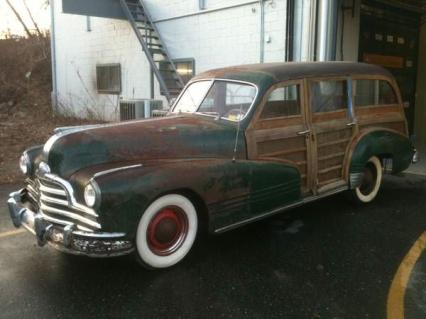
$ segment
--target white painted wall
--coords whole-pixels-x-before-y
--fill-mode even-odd
[[[98,117],[108,120],[118,120],[118,96],[112,95],[96,94],[96,64],[111,63],[120,63],[122,71],[122,98],[150,98],[149,77],[149,65],[136,37],[127,21],[91,17],[91,27],[92,31],[88,32],[86,26],[86,17],[62,13],[61,1],[56,1],[55,16],[57,80],[58,98],[60,109],[65,112],[85,118],[91,113]],[[260,6],[258,1],[240,0],[206,0],[206,10],[199,11],[199,0],[144,0],[173,58],[195,58],[196,73],[218,67],[259,62],[260,54]],[[284,61],[285,53],[286,0],[267,0],[265,4],[265,62],[273,62]],[[237,5],[243,3],[247,5],[216,11],[219,8]],[[161,98],[157,82],[155,92],[156,98]]]

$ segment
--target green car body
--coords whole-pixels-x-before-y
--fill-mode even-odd
[[[192,81],[203,79],[220,79],[224,81],[244,81],[256,86],[256,96],[244,119],[238,122],[201,114],[174,113],[167,117],[85,127],[58,129],[45,145],[31,148],[25,152],[27,163],[27,188],[10,195],[9,204],[11,216],[16,226],[24,225],[36,234],[40,244],[48,242],[65,251],[93,256],[113,256],[128,253],[133,250],[139,222],[145,211],[153,201],[167,194],[181,194],[190,199],[196,208],[200,219],[211,233],[219,233],[331,194],[359,186],[364,168],[371,157],[376,156],[382,160],[391,159],[392,163],[391,171],[395,174],[404,171],[411,163],[414,151],[406,133],[380,126],[371,126],[367,129],[360,129],[354,136],[348,146],[343,165],[345,185],[327,192],[307,194],[303,192],[301,172],[296,163],[268,158],[250,156],[249,129],[270,88],[277,83],[327,75],[349,77],[353,74],[377,74],[389,76],[384,70],[360,64],[326,64],[265,65],[223,69],[204,73]],[[56,190],[57,196],[53,194],[58,183],[64,188],[73,215],[64,217],[65,223],[56,223],[62,211],[62,190]],[[85,201],[84,190],[90,183],[98,196],[92,208]],[[25,210],[42,216],[28,222]],[[51,189],[51,196],[40,197],[41,189]],[[101,241],[107,241],[106,245],[99,247],[95,245]],[[43,213],[44,206],[49,206],[51,210]],[[81,220],[74,218],[79,214],[85,215]]]

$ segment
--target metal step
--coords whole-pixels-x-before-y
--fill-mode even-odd
[[[153,47],[161,48],[164,46],[162,44],[156,43],[148,43],[148,45],[150,48]]]
[[[136,25],[137,29],[142,30],[148,30],[152,32],[156,31],[151,27],[150,27],[145,24],[143,25],[137,25],[137,27]]]
[[[150,52],[153,54],[160,54],[164,56],[168,55],[166,53],[163,49],[152,48],[149,48]]]

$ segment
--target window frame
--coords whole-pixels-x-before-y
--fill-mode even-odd
[[[346,113],[349,117],[351,114],[351,108],[354,100],[353,89],[354,89],[352,76],[340,76],[336,77],[332,76],[317,77],[313,78],[307,78],[307,84],[309,95],[308,103],[307,108],[309,109],[309,113],[313,116],[330,114],[337,113]],[[314,112],[312,108],[313,97],[312,84],[320,82],[338,82],[340,81],[346,83],[346,89],[344,90],[347,104],[345,108],[341,108],[333,111],[325,112]],[[348,95],[350,91],[352,94]]]
[[[363,109],[367,108],[371,108],[395,106],[401,106],[402,104],[402,99],[399,87],[398,86],[394,80],[384,76],[371,75],[373,76],[361,75],[363,76],[352,76],[352,83],[353,81],[352,91],[353,105],[354,109],[362,108]],[[387,82],[393,91],[396,97],[396,103],[388,104],[379,104],[359,106],[356,105],[356,82],[362,80],[373,80],[383,81]]]
[[[287,84],[283,85],[280,85],[284,83],[281,83],[277,86],[273,86],[265,95],[265,99],[260,112],[259,113],[258,117],[258,121],[263,121],[261,122],[267,121],[282,120],[294,118],[303,117],[304,116],[303,97],[303,82],[296,81],[298,82],[284,82]],[[269,98],[273,92],[279,89],[284,88],[290,87],[291,86],[297,86],[298,88],[298,97],[300,113],[295,115],[284,116],[280,116],[267,118],[262,118],[262,115],[269,102]]]
[[[211,82],[211,83],[199,105],[196,112],[190,114],[195,114],[203,116],[212,117],[216,118],[218,116],[203,113],[199,113],[198,110],[205,98],[206,98],[215,82],[216,81],[221,81],[239,84],[249,85],[255,88],[256,92],[253,101],[245,114],[243,118],[238,121],[232,121],[225,118],[220,118],[232,123],[242,123],[248,116],[251,112],[254,106],[257,102],[259,95],[259,90],[258,86],[254,83],[240,80],[236,80],[223,78],[198,78],[200,79],[191,80],[186,84],[184,89],[182,90],[170,109],[170,113],[174,113],[174,110],[178,104],[183,95],[186,90],[187,86],[191,85],[196,82],[207,81]]]
[[[261,100],[257,104],[257,106],[254,112],[249,125],[248,124],[248,128],[256,130],[268,129],[275,128],[280,128],[284,125],[301,120],[307,123],[307,118],[308,114],[306,108],[306,86],[305,79],[301,78],[301,79],[288,80],[274,84],[264,93]],[[285,87],[294,84],[299,84],[301,89],[300,95],[301,111],[301,115],[295,115],[287,117],[280,117],[264,119],[261,119],[260,116],[268,100],[270,94],[276,89],[281,87]]]
[[[122,91],[122,75],[121,64],[119,63],[100,63],[96,64],[96,85],[97,93],[99,94],[120,95]],[[99,69],[102,68],[109,68],[114,67],[118,67],[118,74],[119,72],[118,79],[118,85],[119,89],[115,90],[111,89],[111,85],[108,89],[100,88]],[[113,81],[109,81],[110,83]]]

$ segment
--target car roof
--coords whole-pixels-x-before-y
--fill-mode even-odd
[[[289,80],[315,77],[330,76],[348,76],[352,75],[381,76],[392,77],[391,73],[382,67],[370,64],[351,62],[288,62],[286,63],[267,63],[242,65],[216,69],[201,73],[192,79],[194,81],[202,79],[218,78],[223,79],[246,81],[259,85],[268,83],[269,85]]]

